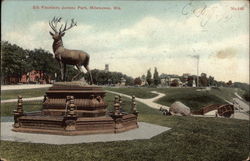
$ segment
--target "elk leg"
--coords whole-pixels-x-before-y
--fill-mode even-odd
[[[79,73],[75,75],[72,79],[72,81],[78,76],[82,73],[84,73],[81,68],[81,66],[77,65],[76,64],[77,70],[78,68]]]
[[[60,66],[61,78],[62,82],[64,77],[63,68],[63,63],[60,61],[58,61]]]
[[[66,81],[66,64],[62,64],[64,65],[63,72],[64,73],[63,76],[63,80]]]
[[[91,80],[90,81],[90,85],[94,84],[93,83],[92,75],[88,65],[86,66],[85,67],[85,68],[88,72]]]

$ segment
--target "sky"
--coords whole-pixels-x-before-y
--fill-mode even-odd
[[[249,1],[78,1],[20,1],[3,1],[2,6],[1,39],[20,46],[26,49],[42,48],[53,53],[52,48],[53,40],[48,32],[52,30],[47,23],[55,17],[62,17],[62,24],[74,18],[78,25],[67,31],[63,39],[64,48],[82,50],[90,54],[90,69],[104,69],[105,64],[109,64],[110,71],[117,71],[133,77],[137,77],[145,74],[149,68],[153,74],[155,66],[159,73],[182,75],[184,73],[197,74],[197,54],[199,57],[199,74],[203,73],[213,76],[216,80],[229,81],[229,80],[249,83]]]

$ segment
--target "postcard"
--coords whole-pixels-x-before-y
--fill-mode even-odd
[[[249,139],[249,62],[249,1],[243,0],[160,1],[135,1],[131,0],[123,1],[93,1],[77,0],[73,1],[5,0],[2,2],[1,37],[1,113],[2,118],[1,133],[1,159],[12,160],[245,160],[249,155],[248,145]],[[90,118],[96,121],[91,123]]]

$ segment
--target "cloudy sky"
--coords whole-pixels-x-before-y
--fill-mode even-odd
[[[196,60],[194,55],[199,55],[200,59],[200,73],[203,72],[215,77],[216,80],[249,82],[249,1],[135,1],[108,1],[104,2],[98,1],[70,1],[72,2],[60,1],[53,2],[47,1],[4,1],[2,4],[2,39],[18,45],[26,49],[42,48],[51,52],[53,40],[49,34],[50,29],[47,22],[55,16],[62,17],[65,21],[74,18],[77,22],[77,26],[66,32],[63,41],[65,48],[83,50],[89,53],[91,57],[90,68],[104,69],[105,64],[109,64],[111,71],[118,71],[131,76],[136,77],[146,73],[147,69],[157,67],[159,73],[174,74],[182,75],[184,73],[196,74]],[[100,7],[103,9],[91,9],[91,6],[96,7]]]

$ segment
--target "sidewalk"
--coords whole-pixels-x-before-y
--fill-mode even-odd
[[[42,96],[38,97],[26,98],[21,99],[24,101],[38,101],[36,100],[40,101],[41,99],[41,101],[45,98]],[[17,98],[15,99],[1,100],[1,103],[6,103],[17,102],[18,99]]]
[[[52,87],[52,84],[23,84],[19,85],[1,85],[1,91],[8,90],[12,90],[27,89],[41,88],[45,88]]]
[[[138,122],[139,128],[133,129],[125,132],[119,133],[96,134],[80,135],[71,136],[61,135],[42,134],[30,133],[25,133],[15,132],[11,130],[13,122],[1,122],[1,140],[13,141],[18,142],[40,143],[47,144],[54,144],[56,145],[71,144],[87,143],[100,142],[122,141],[131,140],[146,139],[150,139],[153,137],[171,129],[171,128],[166,127],[148,123],[144,122]]]

